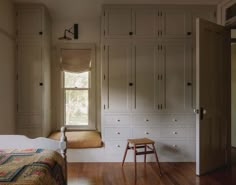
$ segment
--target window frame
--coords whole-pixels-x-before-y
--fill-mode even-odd
[[[96,63],[95,59],[96,57],[95,48],[95,44],[63,44],[58,47],[58,51],[60,78],[60,111],[58,111],[59,115],[60,116],[57,116],[59,120],[59,127],[64,126],[65,126],[69,129],[74,130],[95,130],[97,129],[96,118],[96,85],[95,81],[96,73]],[[66,125],[65,122],[66,117],[65,116],[65,89],[69,89],[64,87],[65,82],[64,84],[64,72],[61,68],[60,70],[61,55],[61,51],[64,49],[90,49],[91,51],[91,68],[89,76],[90,76],[89,83],[89,95],[88,100],[89,98],[89,106],[88,104],[89,109],[89,113],[88,120],[89,120],[88,125]]]

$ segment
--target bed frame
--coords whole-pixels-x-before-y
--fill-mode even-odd
[[[0,149],[17,149],[36,148],[52,150],[56,151],[60,153],[64,159],[65,163],[65,179],[67,183],[67,138],[65,134],[66,130],[66,127],[62,127],[61,130],[61,134],[60,141],[50,139],[42,137],[34,138],[36,139],[31,139],[23,135],[0,135]]]

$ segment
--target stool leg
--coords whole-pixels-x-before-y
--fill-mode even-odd
[[[145,143],[144,153],[145,151],[144,158],[144,162],[146,166],[146,157],[147,145]]]
[[[129,147],[129,142],[127,142],[127,144],[123,158],[122,164],[122,168],[123,167],[125,159],[126,159],[127,152]]]
[[[157,163],[159,168],[160,173],[160,177],[162,174],[161,169],[158,158],[156,150],[154,144],[152,144],[154,153],[156,158]]]
[[[134,144],[133,148],[134,146],[134,161],[135,175],[135,184],[136,182],[137,171],[136,162],[136,145]]]

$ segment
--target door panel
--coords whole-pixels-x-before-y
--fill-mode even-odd
[[[163,78],[160,80],[161,86],[160,91],[162,108],[169,112],[184,112],[192,110],[192,85],[187,84],[192,83],[191,72],[191,43],[187,41],[174,41],[172,42],[167,42],[162,45],[160,57],[161,57],[160,70],[161,68]]]
[[[129,37],[129,34],[132,30],[132,12],[130,8],[110,8],[112,9],[108,9],[105,13],[105,37],[109,38],[110,37],[122,38]]]
[[[155,19],[156,13],[154,8],[136,8],[138,9],[134,9],[134,25],[133,31],[134,29],[134,34],[133,38],[137,38],[135,37],[142,38],[154,38],[155,36],[155,32],[156,28]]]
[[[155,47],[154,43],[146,44],[148,43],[140,43],[135,45],[134,54],[134,58],[135,60],[133,65],[135,77],[134,92],[134,104],[133,106],[134,110],[132,111],[136,111],[147,112],[154,111],[156,107],[155,104],[155,97],[157,93],[156,91],[157,89],[157,84],[155,84],[156,61],[155,52]]]
[[[42,56],[41,45],[36,43],[22,43],[18,50],[18,84],[18,113],[41,113],[42,109],[42,86],[39,85],[40,82],[42,82]]]
[[[104,88],[106,92],[105,91],[105,96],[104,98],[106,106],[105,111],[114,112],[125,112],[130,111],[131,105],[131,89],[132,87],[128,85],[131,83],[131,73],[130,75],[131,67],[131,47],[127,44],[109,44],[106,46],[105,57],[105,62],[106,74],[107,78],[105,79],[106,87]]]
[[[182,10],[175,10],[169,9],[165,10],[164,10],[160,13],[162,21],[161,27],[162,33],[160,34],[164,37],[172,37],[170,38],[184,37],[188,36],[188,32],[191,32],[191,21],[190,16],[186,11]]]
[[[230,139],[228,139],[230,134],[230,119],[231,121],[230,110],[231,105],[230,94],[231,85],[230,78],[230,36],[229,32],[223,27],[204,20],[198,19],[197,22],[197,50],[196,54],[197,58],[196,63],[196,83],[197,81],[196,92],[197,97],[196,101],[197,113],[196,119],[197,131],[197,158],[196,173],[199,175],[210,172],[227,164],[230,160],[226,151],[230,152]]]

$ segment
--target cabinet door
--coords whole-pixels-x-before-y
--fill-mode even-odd
[[[126,38],[130,36],[130,32],[132,32],[132,12],[131,8],[109,8],[105,10],[105,19],[104,24],[105,28],[104,33],[105,38]]]
[[[131,82],[131,48],[129,44],[121,44],[115,43],[117,44],[106,44],[105,48],[104,59],[104,64],[103,68],[104,72],[104,83],[103,87],[104,91],[103,90],[104,96],[104,107],[105,111],[112,112],[125,112],[130,111],[131,105],[131,87],[132,89]]]
[[[191,18],[189,13],[182,9],[165,9],[158,11],[158,18],[157,20],[160,28],[158,31],[158,35],[159,37],[170,38],[184,38],[191,35]]]
[[[41,113],[42,109],[42,86],[39,85],[42,81],[42,54],[41,45],[37,43],[21,43],[19,47],[18,48],[18,62],[17,66],[18,78],[18,113],[30,113],[34,114]]]
[[[133,11],[133,29],[132,29],[134,33],[132,34],[134,34],[132,38],[154,38],[156,35],[156,14],[156,9],[154,8],[150,8],[150,7],[148,8],[135,8]]]
[[[41,38],[40,32],[42,32],[43,31],[42,26],[42,21],[43,23],[42,16],[42,9],[40,8],[19,8],[17,11],[17,28],[18,38],[21,39],[37,39]]]
[[[155,81],[156,66],[155,45],[153,42],[149,43],[139,42],[141,43],[136,43],[134,47],[134,51],[133,72],[134,70],[133,77],[134,81],[133,102],[133,111],[142,112],[147,112],[154,111],[156,107],[156,99],[157,95],[158,95],[156,91],[157,89]]]
[[[164,78],[161,78],[161,86],[160,91],[162,91],[160,99],[162,109],[164,109],[168,112],[185,112],[192,111],[192,62],[191,53],[192,47],[190,41],[174,41],[170,42],[166,42],[163,44],[161,49],[162,51],[161,69],[161,74]]]

